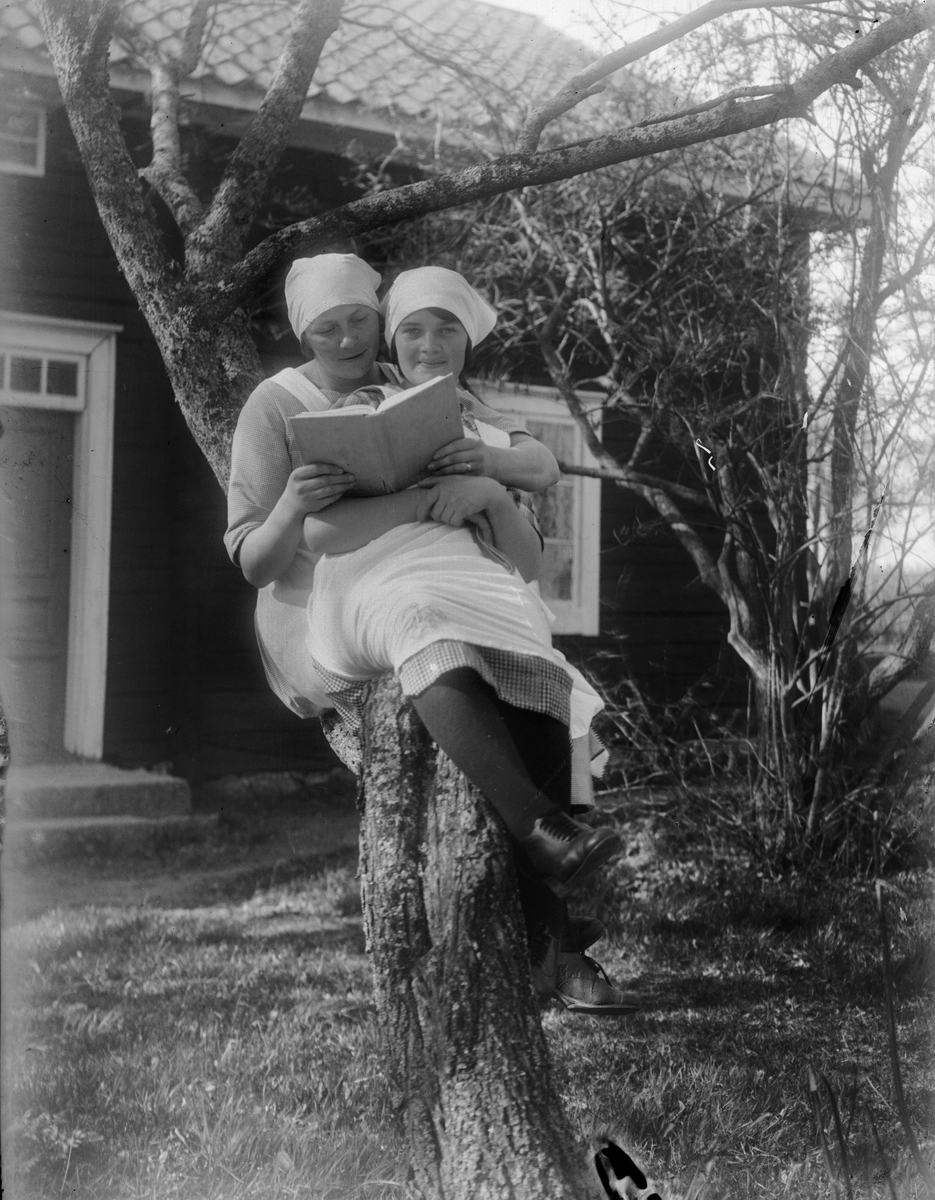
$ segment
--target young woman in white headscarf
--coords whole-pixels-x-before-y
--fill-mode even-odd
[[[404,375],[376,361],[379,339],[378,275],[353,255],[325,255],[295,263],[285,284],[291,323],[306,350],[314,356],[303,367],[263,382],[246,402],[234,437],[226,545],[248,580],[260,589],[258,630],[271,683],[290,696],[296,692],[317,711],[334,706],[350,726],[358,725],[368,681],[391,669],[431,735],[492,803],[517,846],[524,909],[530,930],[542,929],[542,954],[533,949],[539,989],[580,1012],[622,1011],[621,997],[568,942],[568,919],[561,893],[616,855],[622,845],[616,831],[579,824],[568,815],[573,672],[552,646],[547,611],[523,580],[537,574],[541,541],[513,502],[508,487],[547,487],[551,454],[478,401],[462,403],[482,423],[507,434],[508,445],[459,438],[436,456],[434,478],[422,486],[384,497],[348,498],[354,480],[329,464],[302,465],[287,419],[304,409],[338,406],[362,388],[418,382],[440,364],[460,376],[464,356],[437,349],[453,329],[465,344],[490,332],[492,310],[467,284],[417,288],[419,310],[390,290],[387,308]],[[299,599],[305,595],[304,666],[291,665],[287,644],[298,632]],[[485,525],[495,545],[519,570],[490,555],[466,527],[473,519]],[[421,339],[428,352],[419,349],[412,314],[443,315]],[[602,703],[593,691],[591,707],[576,706],[585,730]],[[566,961],[568,980],[556,976],[556,950]]]

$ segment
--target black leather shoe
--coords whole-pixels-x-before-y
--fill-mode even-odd
[[[620,835],[608,827],[593,828],[579,824],[560,811],[536,819],[532,833],[517,842],[536,872],[558,884],[563,891],[590,874],[618,853],[622,847]]]
[[[556,981],[552,995],[570,1012],[598,1016],[605,1015],[622,1015],[638,1011],[642,1006],[639,997],[625,993],[612,985],[602,967],[586,954],[559,953],[557,957]]]

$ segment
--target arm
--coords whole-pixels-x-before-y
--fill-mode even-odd
[[[259,589],[278,578],[289,567],[302,543],[304,521],[308,514],[321,511],[335,503],[355,482],[352,476],[329,464],[313,464],[300,467],[291,472],[284,490],[263,523],[249,532],[240,544],[239,561],[245,578]]]
[[[510,559],[527,583],[537,578],[541,568],[541,542],[538,534],[518,510],[506,488],[490,478],[468,478],[460,477],[424,481],[420,486],[428,494],[427,518],[455,526],[461,526],[473,516],[483,514],[489,522],[495,547]]]
[[[419,488],[412,488],[385,496],[341,500],[319,513],[305,517],[303,535],[305,548],[316,554],[338,554],[356,550],[399,525],[427,519],[431,496]]]
[[[532,492],[544,490],[558,481],[560,473],[555,457],[545,445],[526,433],[510,433],[510,447],[498,448],[467,438],[457,439],[438,450],[429,465],[429,471],[440,476],[463,474],[488,477],[504,485]]]

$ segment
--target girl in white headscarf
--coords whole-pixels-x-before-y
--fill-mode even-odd
[[[517,572],[485,555],[463,524],[472,515],[485,519],[495,543],[528,579],[537,574],[541,541],[512,501],[506,486],[543,486],[539,445],[487,409],[510,443],[502,447],[450,444],[436,459],[436,476],[429,486],[373,498],[344,498],[354,481],[329,464],[302,465],[289,428],[289,415],[345,402],[357,387],[402,384],[400,376],[376,360],[379,334],[375,288],[379,277],[354,256],[327,255],[295,264],[286,285],[290,317],[304,347],[315,356],[300,369],[266,381],[247,399],[233,446],[227,547],[248,578],[280,608],[300,613],[297,602],[304,594],[305,642],[309,654],[280,693],[306,698],[305,716],[334,706],[351,728],[358,726],[368,681],[392,669],[433,738],[488,798],[513,838],[529,876],[523,905],[543,914],[553,942],[560,937],[566,915],[550,888],[566,889],[601,866],[621,848],[616,831],[582,825],[568,817],[572,672],[551,644],[547,611]],[[555,993],[568,1006],[608,1012],[620,997],[596,994],[606,985],[588,977],[587,996]],[[278,623],[280,675],[298,624]],[[602,702],[594,693],[590,711],[577,714],[585,729]],[[437,360],[421,354],[412,370],[428,369]],[[477,470],[493,462],[500,479]],[[555,989],[554,969],[543,990]],[[266,634],[258,611],[261,645]]]

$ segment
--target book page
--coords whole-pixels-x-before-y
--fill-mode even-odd
[[[388,398],[375,410],[358,406],[297,415],[289,420],[304,463],[325,462],[337,465],[355,475],[357,483],[349,495],[372,496],[403,490],[425,476],[427,465],[435,451],[448,442],[464,435],[453,377],[449,376],[427,382]]]
[[[388,489],[383,486],[383,461],[385,454],[381,450],[377,433],[371,419],[376,414],[369,408],[359,412],[343,409],[317,413],[304,413],[289,419],[303,461],[306,465],[314,463],[331,463],[355,475],[357,483],[352,495],[371,495],[384,494]]]
[[[463,436],[460,408],[452,375],[436,379],[383,401],[374,418],[382,427],[383,444],[392,468],[390,475],[394,491],[407,487],[425,477],[428,464],[436,450],[448,442]]]

